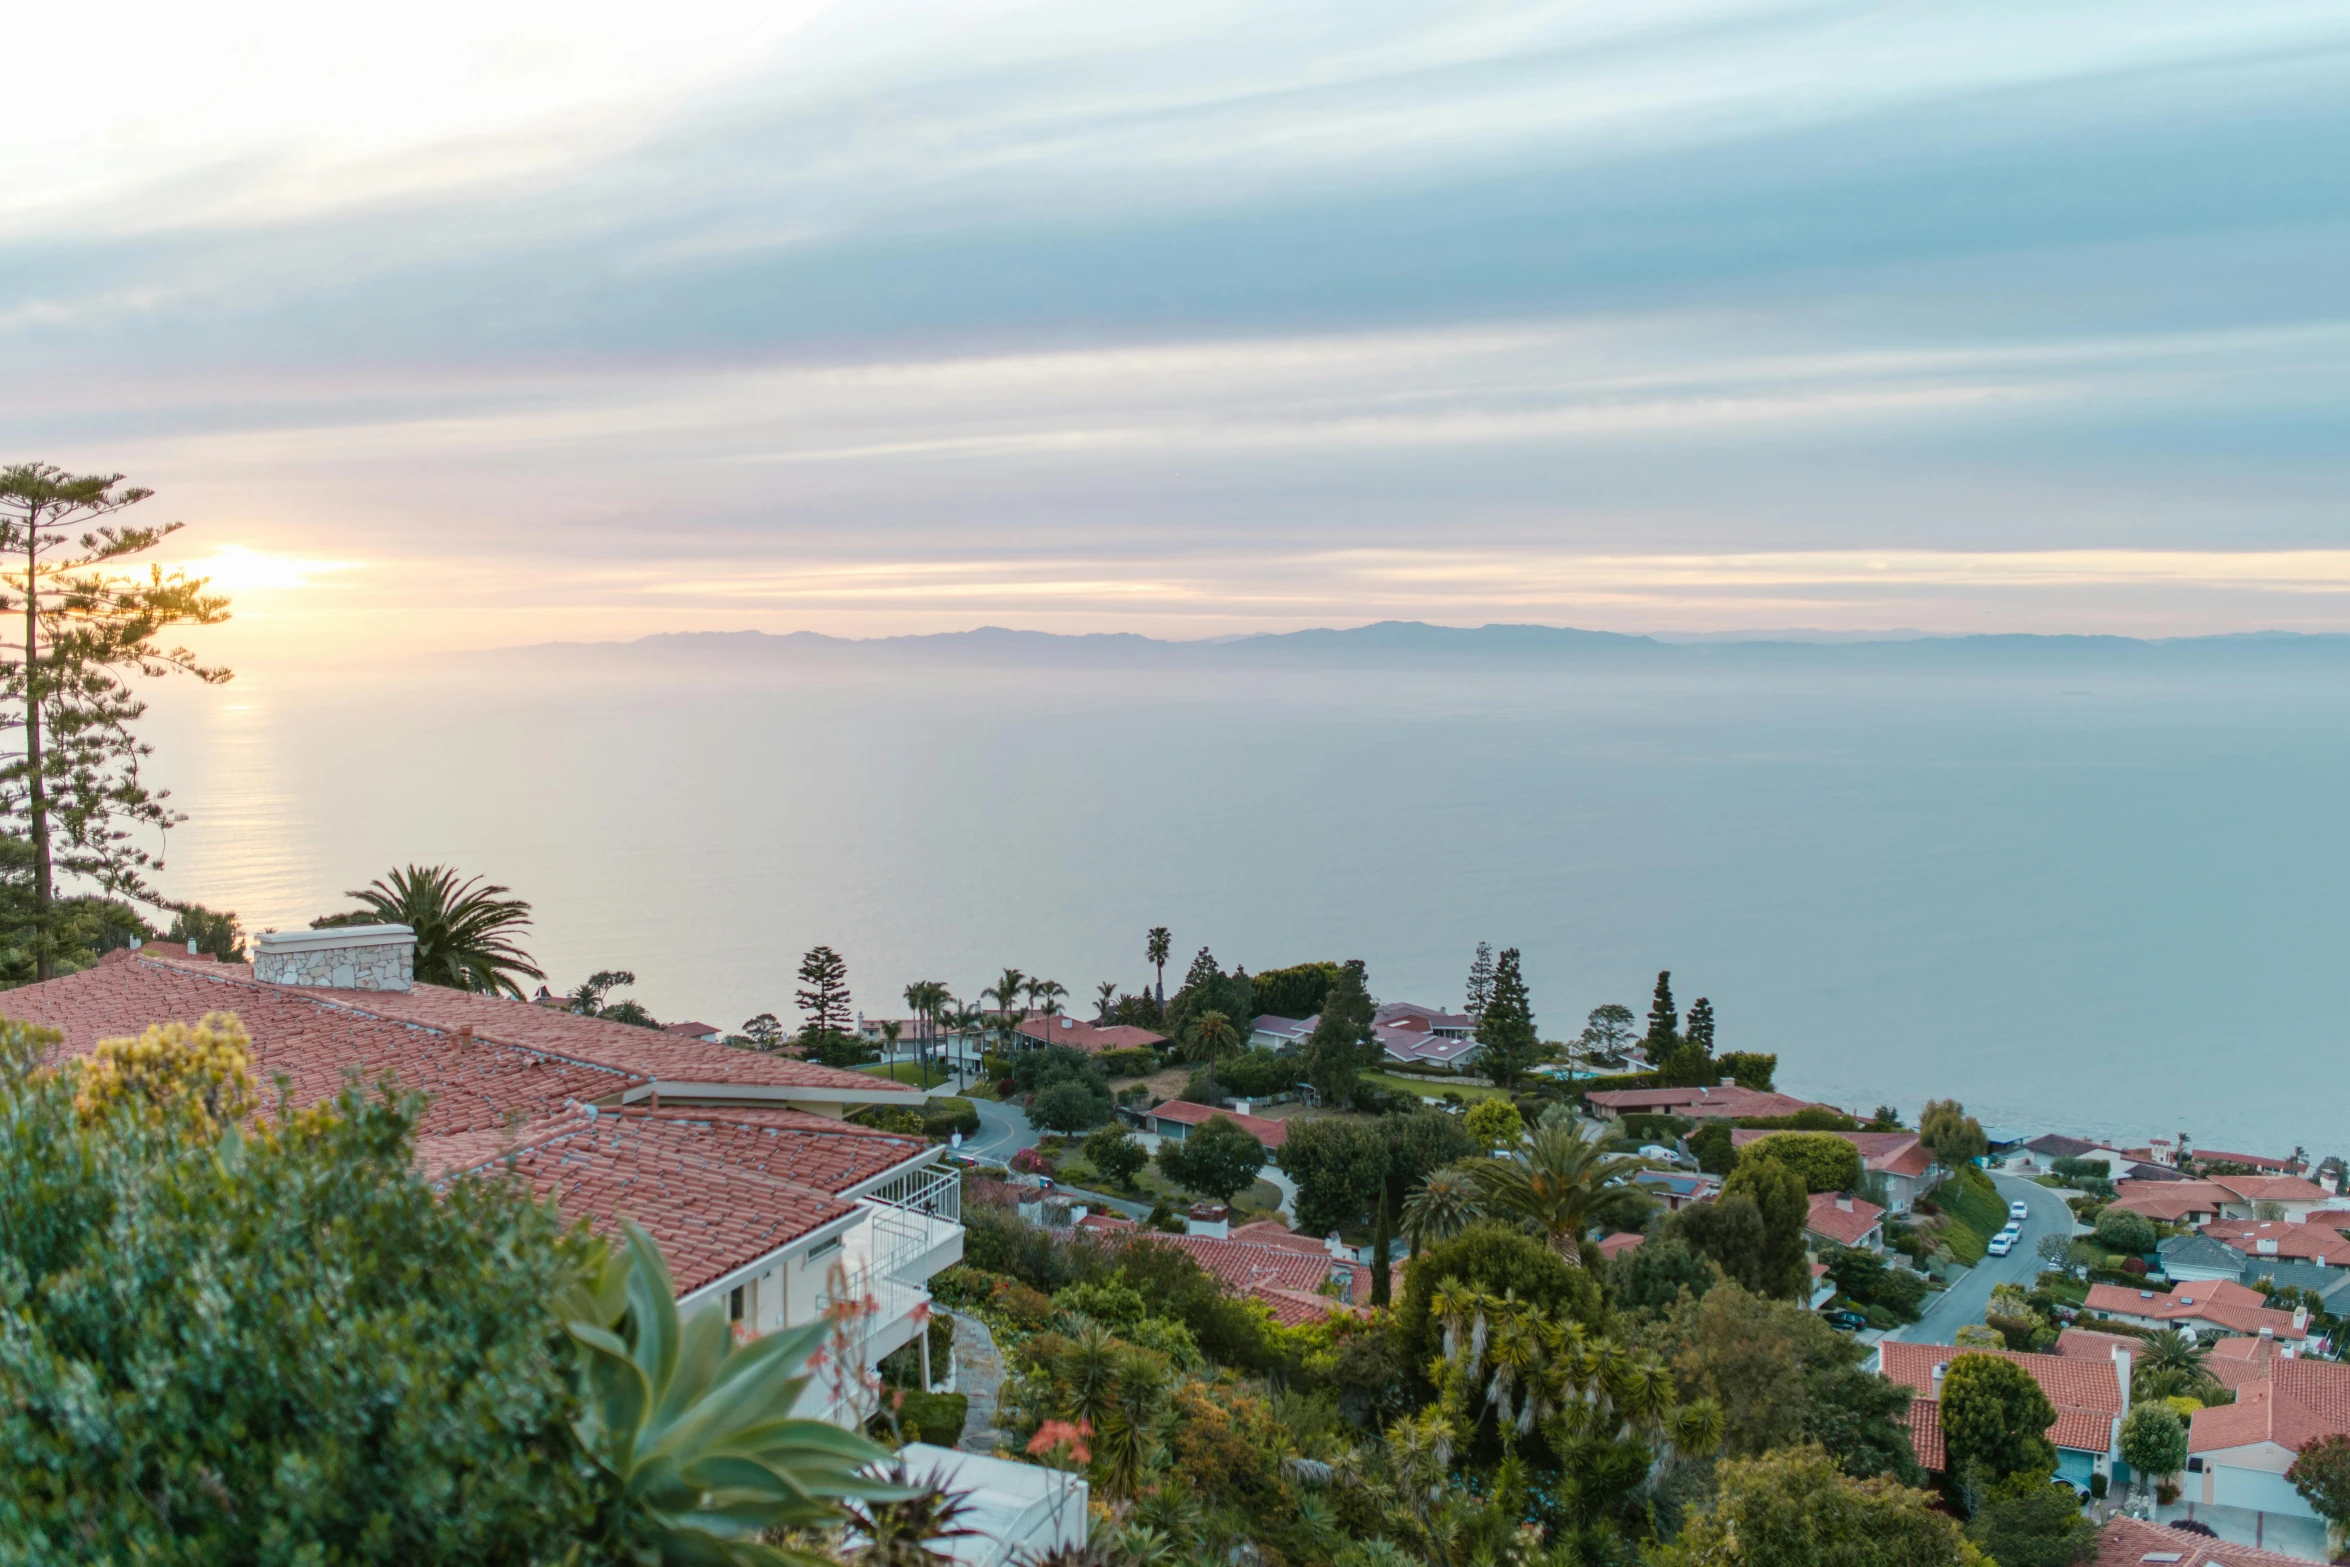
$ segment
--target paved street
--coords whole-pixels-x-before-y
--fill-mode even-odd
[[[2070,1236],[2073,1225],[2072,1215],[2057,1191],[1994,1170],[1989,1173],[2004,1202],[2025,1201],[2031,1210],[2015,1249],[2006,1258],[1987,1257],[1952,1288],[1929,1299],[1929,1308],[1920,1322],[1886,1333],[1885,1338],[1921,1343],[1953,1344],[1958,1327],[1982,1320],[1994,1285],[2011,1281],[2029,1288],[2037,1273],[2045,1267],[2036,1250],[2041,1237],[2052,1234]]]

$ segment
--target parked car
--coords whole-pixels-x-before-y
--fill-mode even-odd
[[[2023,1221],[2029,1217],[2029,1209],[2026,1203],[2020,1200],[2011,1203],[2009,1207],[2009,1216],[2012,1221]]]
[[[2019,1237],[2014,1233],[2004,1230],[1991,1238],[1987,1246],[1987,1254],[1996,1257],[2005,1257],[2011,1253]]]
[[[1820,1315],[1832,1326],[1842,1331],[1851,1332],[1859,1331],[1867,1326],[1867,1318],[1860,1313],[1846,1308],[1829,1308],[1821,1311]]]
[[[963,1169],[978,1169],[981,1161],[973,1155],[957,1152],[945,1155],[943,1162],[950,1166]]]

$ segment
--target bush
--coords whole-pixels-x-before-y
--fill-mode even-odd
[[[975,1135],[980,1129],[980,1118],[971,1100],[957,1097],[942,1097],[929,1100],[925,1106],[921,1129],[925,1136],[943,1139],[957,1132],[967,1137]]]
[[[852,1122],[886,1132],[910,1136],[925,1135],[925,1116],[911,1108],[895,1107],[870,1107],[859,1111],[848,1117]]]
[[[1150,1049],[1142,1047],[1105,1051],[1098,1059],[1106,1074],[1113,1077],[1134,1077],[1149,1074],[1156,1067],[1156,1057]]]
[[[1340,973],[1340,965],[1333,962],[1315,962],[1261,972],[1251,978],[1253,1015],[1269,1015],[1299,1021],[1317,1016]]]
[[[1051,1084],[1035,1095],[1028,1109],[1029,1120],[1035,1125],[1048,1130],[1072,1133],[1090,1129],[1109,1119],[1112,1113],[1111,1101],[1107,1092],[1082,1081],[1065,1079]]]
[[[1440,1328],[1431,1319],[1431,1301],[1439,1284],[1455,1279],[1472,1289],[1497,1296],[1514,1292],[1517,1299],[1580,1322],[1596,1332],[1605,1326],[1605,1304],[1598,1283],[1588,1270],[1571,1266],[1538,1240],[1498,1225],[1480,1223],[1447,1242],[1428,1247],[1408,1265],[1403,1297],[1395,1312],[1395,1333],[1404,1363],[1419,1375],[1439,1351]]]
[[[1777,1132],[1752,1142],[1739,1151],[1740,1160],[1762,1157],[1778,1160],[1803,1179],[1807,1193],[1846,1192],[1859,1183],[1863,1166],[1855,1145],[1827,1132]]]
[[[1516,1107],[1505,1100],[1491,1099],[1480,1101],[1468,1109],[1464,1122],[1468,1134],[1477,1141],[1482,1150],[1515,1144],[1524,1133],[1524,1123]]]
[[[952,1448],[960,1441],[967,1422],[968,1397],[960,1393],[937,1394],[917,1390],[904,1392],[896,1414],[899,1428],[905,1440]]]
[[[1277,1056],[1272,1050],[1260,1047],[1243,1052],[1218,1064],[1214,1070],[1214,1078],[1235,1098],[1258,1099],[1292,1091],[1298,1080],[1297,1063]]]
[[[2095,1233],[2098,1242],[2113,1251],[2128,1254],[2141,1254],[2152,1250],[2157,1242],[2153,1223],[2144,1216],[2127,1210],[2108,1207],[2100,1214],[2096,1222]]]
[[[1091,1134],[1083,1144],[1083,1153],[1087,1162],[1106,1179],[1120,1185],[1130,1185],[1148,1161],[1148,1151],[1121,1126],[1107,1126]]]
[[[1760,1092],[1773,1092],[1777,1055],[1749,1052],[1724,1052],[1715,1057],[1718,1075],[1730,1077],[1740,1087]]]

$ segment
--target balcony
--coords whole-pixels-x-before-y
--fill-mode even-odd
[[[819,1310],[835,1316],[839,1326],[824,1364],[804,1397],[803,1410],[840,1424],[859,1424],[875,1406],[878,1361],[917,1338],[929,1322],[928,1278],[961,1260],[964,1234],[960,1221],[960,1172],[929,1166],[901,1176],[858,1199],[868,1218],[843,1236],[842,1249],[815,1301]]]

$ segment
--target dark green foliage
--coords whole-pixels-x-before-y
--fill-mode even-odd
[[[1741,1161],[1758,1157],[1774,1159],[1796,1172],[1803,1180],[1808,1193],[1848,1192],[1858,1185],[1862,1172],[1862,1163],[1856,1146],[1828,1132],[1776,1132],[1750,1143],[1738,1151]]]
[[[1735,1165],[1737,1153],[1733,1145],[1733,1127],[1724,1120],[1707,1120],[1689,1136],[1688,1145],[1690,1151],[1698,1160],[1701,1172],[1726,1176]]]
[[[1299,1021],[1319,1014],[1329,991],[1336,984],[1342,966],[1335,962],[1315,962],[1261,972],[1252,978],[1252,1010],[1248,1016],[1270,1015]]]
[[[1954,1475],[1979,1475],[1987,1485],[2018,1475],[2041,1479],[2053,1474],[2058,1456],[2044,1433],[2056,1418],[2056,1411],[2030,1372],[2016,1362],[1989,1354],[1963,1353],[1950,1362],[1943,1380],[1940,1415],[1949,1469]]]
[[[409,925],[416,934],[413,974],[417,982],[521,998],[520,980],[545,978],[515,942],[531,926],[531,904],[504,896],[509,888],[484,884],[478,876],[462,882],[449,866],[409,866],[344,895],[360,901],[361,909],[312,921],[315,928],[382,922]]]
[[[1430,1303],[1438,1285],[1451,1278],[1479,1292],[1500,1296],[1508,1293],[1599,1332],[1605,1327],[1606,1315],[1603,1292],[1588,1270],[1571,1266],[1537,1239],[1496,1224],[1479,1224],[1452,1239],[1429,1246],[1407,1266],[1404,1295],[1394,1314],[1399,1353],[1416,1377],[1440,1349],[1441,1329],[1431,1320]]]
[[[1390,1305],[1391,1290],[1392,1220],[1388,1194],[1383,1185],[1378,1196],[1369,1262],[1372,1272],[1370,1304],[1377,1308]]]
[[[1697,1124],[1686,1118],[1663,1114],[1626,1114],[1618,1117],[1616,1123],[1625,1139],[1636,1144],[1656,1143],[1671,1148],[1684,1133],[1693,1129]]]
[[[1367,975],[1361,960],[1348,960],[1326,998],[1316,1027],[1305,1043],[1305,1075],[1326,1105],[1343,1108],[1354,1101],[1359,1072],[1375,1063],[1376,1048],[1371,1041],[1371,1022],[1375,1006],[1367,990]]]
[[[1225,975],[1208,949],[1203,947],[1195,958],[1183,987],[1167,1004],[1164,1031],[1179,1049],[1189,1049],[1197,1022],[1208,1013],[1218,1013],[1244,1037],[1255,1014],[1253,984],[1245,974]]]
[[[1906,1387],[1852,1365],[1816,1366],[1807,1369],[1803,1435],[1823,1446],[1846,1473],[1856,1478],[1884,1476],[1909,1485],[1923,1484],[1924,1476],[1905,1428],[1911,1396]]]
[[[851,1001],[844,958],[827,945],[818,945],[805,955],[798,971],[800,987],[795,993],[795,1003],[803,1013],[802,1038],[811,1038],[831,1034],[847,1034],[851,1025]]]
[[[774,1014],[764,1012],[745,1021],[740,1032],[751,1048],[771,1053],[780,1047],[786,1035],[779,1020]]]
[[[45,935],[35,912],[32,847],[20,836],[0,832],[0,986],[27,983],[38,978],[41,957],[46,954],[52,975],[75,972],[93,965],[103,954],[153,937],[154,931],[134,908],[118,900],[100,897],[59,897],[51,903]]]
[[[1713,1202],[1689,1205],[1667,1217],[1663,1233],[1719,1267],[1725,1276],[1753,1293],[1766,1294],[1763,1259],[1765,1225],[1760,1208],[1749,1195],[1727,1194]]]
[[[1715,1050],[1715,1022],[1714,1013],[1709,998],[1699,997],[1690,1007],[1684,1032],[1684,1041],[1710,1057]]]
[[[1921,1114],[1918,1128],[1921,1139],[1943,1165],[1954,1169],[1984,1156],[1989,1145],[1978,1121],[1964,1114],[1963,1106],[1953,1100],[1929,1101]]]
[[[1415,1106],[1383,1114],[1377,1126],[1386,1147],[1388,1195],[1392,1213],[1400,1213],[1408,1194],[1432,1172],[1482,1152],[1468,1132],[1462,1118]]]
[[[2350,1438],[2329,1434],[2305,1445],[2285,1476],[2320,1517],[2336,1525],[2350,1520]]]
[[[1130,1184],[1149,1161],[1148,1150],[1122,1127],[1113,1125],[1101,1128],[1086,1139],[1082,1149],[1087,1162],[1107,1179],[1122,1186]]]
[[[1047,1131],[1074,1133],[1090,1129],[1108,1120],[1111,1114],[1111,1102],[1107,1094],[1078,1079],[1069,1078],[1056,1081],[1035,1094],[1026,1113],[1033,1124]]]
[[[1763,1228],[1759,1262],[1761,1293],[1780,1299],[1798,1300],[1808,1291],[1809,1273],[1803,1230],[1808,1217],[1808,1195],[1801,1177],[1774,1159],[1743,1156],[1724,1184],[1724,1198],[1742,1195],[1752,1199],[1762,1219]]]
[[[922,1135],[937,1139],[944,1139],[957,1132],[969,1138],[980,1130],[981,1120],[972,1101],[957,1097],[938,1097],[927,1100],[923,1110]]]
[[[914,1389],[920,1386],[920,1341],[905,1344],[882,1359],[876,1368],[885,1386],[902,1389]],[[944,1312],[933,1312],[925,1331],[928,1338],[934,1376],[943,1375],[952,1347],[952,1317]]]
[[[1496,1085],[1507,1089],[1516,1083],[1541,1054],[1527,986],[1523,978],[1520,951],[1513,947],[1500,952],[1492,977],[1491,990],[1475,1031],[1480,1047],[1476,1065]]]
[[[1857,1248],[1831,1247],[1822,1259],[1839,1290],[1861,1305],[1882,1307],[1903,1321],[1915,1321],[1925,1294],[1925,1280],[1915,1273],[1890,1266],[1883,1257]]]
[[[1107,1077],[1138,1077],[1146,1075],[1155,1069],[1156,1057],[1150,1049],[1141,1047],[1104,1051],[1097,1059]]]
[[[1718,1277],[1711,1262],[1676,1235],[1659,1233],[1610,1264],[1614,1305],[1620,1312],[1659,1311],[1671,1308],[1684,1288],[1694,1297],[1702,1297]],[[1759,1236],[1759,1219],[1754,1227]]]
[[[1714,1064],[1718,1075],[1732,1078],[1738,1086],[1760,1092],[1774,1091],[1777,1055],[1752,1052],[1728,1052],[1715,1055]]]
[[[2153,1222],[2144,1216],[2127,1210],[2108,1207],[2098,1215],[2094,1231],[2097,1241],[2110,1251],[2131,1254],[2142,1254],[2154,1250],[2157,1239]]]
[[[1473,1020],[1481,1019],[1493,993],[1494,967],[1494,953],[1490,942],[1479,941],[1475,949],[1465,989],[1465,1014]]]
[[[1790,1115],[1777,1117],[1738,1117],[1732,1123],[1739,1129],[1816,1131],[1856,1131],[1862,1129],[1860,1124],[1851,1117],[1829,1107],[1809,1106]]]
[[[2031,1477],[2021,1477],[1993,1488],[1988,1499],[1969,1522],[1966,1535],[2002,1567],[2069,1567],[2089,1560],[2096,1554],[2098,1525],[2082,1512],[2078,1491],[2068,1484]]]
[[[1293,1059],[1280,1056],[1270,1049],[1258,1047],[1228,1058],[1216,1064],[1213,1078],[1234,1097],[1254,1100],[1288,1092],[1294,1088],[1299,1078],[1299,1064]]]
[[[1021,1053],[1011,1060],[1010,1075],[1017,1089],[1024,1093],[1036,1093],[1063,1081],[1078,1082],[1106,1097],[1108,1092],[1108,1077],[1096,1060],[1085,1053],[1064,1045],[1052,1045]]]
[[[2119,1454],[2132,1470],[2143,1476],[2158,1478],[2177,1474],[2185,1468],[2189,1447],[2187,1424],[2165,1403],[2148,1400],[2134,1404],[2119,1431]],[[2304,1479],[2313,1471],[2303,1470]]]
[[[1263,1151],[1253,1135],[1227,1116],[1219,1115],[1192,1129],[1181,1141],[1163,1141],[1158,1152],[1158,1166],[1168,1179],[1187,1189],[1222,1202],[1253,1185],[1264,1162]]]
[[[1661,1056],[1678,1046],[1681,1041],[1678,1015],[1670,984],[1670,971],[1659,971],[1654,989],[1644,1042],[1652,1063],[1661,1063]]]
[[[807,1059],[824,1065],[842,1069],[852,1069],[875,1059],[876,1053],[855,1035],[836,1032],[809,1034],[804,1032],[797,1040]]]
[[[1288,1136],[1277,1158],[1278,1167],[1297,1184],[1296,1225],[1301,1232],[1317,1236],[1363,1223],[1385,1187],[1388,1168],[1387,1142],[1378,1127],[1355,1121],[1326,1118],[1290,1122]]]
[[[271,1135],[231,1135],[223,1142],[158,1128],[126,1109],[85,1130],[73,1115],[71,1079],[27,1076],[19,1054],[0,1085],[0,1232],[6,1235],[11,1352],[0,1363],[0,1498],[11,1555],[21,1561],[520,1563],[544,1561],[584,1530],[597,1505],[598,1475],[570,1438],[569,1352],[548,1306],[585,1257],[558,1217],[503,1181],[462,1181],[438,1195],[413,1172],[410,1106],[346,1089],[330,1115],[306,1116]]]
[[[183,948],[189,939],[197,941],[196,950],[224,962],[243,963],[246,959],[238,916],[233,912],[213,911],[193,902],[173,905],[174,919],[162,939]]]
[[[895,1412],[898,1426],[905,1440],[952,1448],[959,1442],[967,1422],[968,1396],[957,1393],[936,1394],[918,1390],[910,1390],[894,1395],[903,1400]]]

